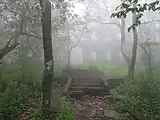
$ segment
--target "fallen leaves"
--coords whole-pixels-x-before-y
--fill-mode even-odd
[[[76,100],[75,103],[76,116],[76,120],[105,120],[105,115],[104,110],[107,108],[106,103],[103,97],[93,96],[88,95],[84,96],[82,101]]]
[[[125,118],[123,114],[121,114],[117,113],[110,105],[108,105],[105,97],[93,96],[87,95],[83,97],[83,100],[77,100],[76,99],[75,104],[76,120],[126,120],[126,116]]]

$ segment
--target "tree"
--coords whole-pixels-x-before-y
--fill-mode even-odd
[[[121,18],[123,16],[125,19],[130,12],[137,14],[134,16],[136,16],[136,20],[135,24],[132,24],[128,29],[128,31],[130,31],[132,27],[140,25],[141,23],[140,19],[144,16],[145,11],[156,11],[160,10],[160,1],[156,0],[154,1],[149,3],[145,2],[144,4],[140,4],[138,0],[127,0],[123,1],[119,6],[117,6],[116,10],[118,10],[119,11],[114,13],[110,16],[113,17]],[[137,5],[136,6],[132,6],[133,3]]]
[[[70,69],[71,67],[70,58],[71,60],[71,53],[74,48],[77,47],[81,40],[83,36],[84,32],[86,28],[86,27],[85,25],[82,29],[82,33],[81,31],[80,36],[78,36],[78,40],[72,44],[69,42],[72,42],[70,32],[68,29],[68,46],[67,47],[68,55],[67,58],[68,56],[67,61],[68,61],[67,64],[67,69]]]
[[[41,39],[33,30],[33,29],[37,29],[36,24],[40,17],[38,13],[35,9],[38,7],[36,7],[37,3],[36,0],[32,1],[25,1],[11,0],[13,1],[8,0],[7,2],[4,1],[0,3],[0,4],[2,7],[0,10],[1,21],[0,30],[2,30],[1,34],[0,32],[1,40],[2,45],[1,43],[0,55],[0,59],[2,59],[6,56],[12,51],[16,52],[15,51],[23,44],[21,44],[23,40],[19,38],[23,37],[25,39],[28,37],[37,39]],[[35,25],[34,28],[32,25],[34,24]],[[30,26],[31,26],[33,27],[29,27]],[[2,46],[3,44],[3,48]]]
[[[121,52],[128,66],[129,69],[130,61],[130,57],[126,54],[125,49],[126,35],[126,29],[125,31],[126,27],[125,28],[126,24],[125,19],[123,16],[121,19],[120,32],[121,30]]]
[[[147,69],[145,70],[147,71],[149,76],[152,76],[153,70],[153,66],[152,62],[153,64],[152,53],[152,48],[153,46],[157,46],[160,45],[160,43],[152,41],[151,42],[151,37],[150,36],[146,34],[145,37],[145,42],[141,43],[139,43],[139,45],[142,49],[143,50],[142,53],[143,51],[142,60]]]
[[[6,22],[9,24],[5,26],[4,24],[4,28],[10,28],[8,31],[6,31],[9,36],[11,33],[11,37],[7,40],[5,41],[7,41],[3,48],[0,49],[0,60],[4,58],[4,56],[5,56],[19,45],[18,40],[20,36],[22,31],[23,31],[23,26],[24,22],[22,18],[23,17],[17,18],[19,19],[14,19],[10,20],[10,23],[9,20],[3,13],[5,11],[9,11],[10,13],[11,18],[13,14],[12,10],[11,12],[10,10],[10,6],[14,4],[16,2],[14,1],[8,4],[4,2],[3,2],[0,4],[6,6],[1,8],[3,9],[0,9],[1,22],[3,23]],[[9,26],[13,23],[16,22],[14,23],[19,23],[17,24],[12,25],[13,27],[11,28],[10,27],[12,26]],[[1,36],[5,34],[4,31],[1,34]],[[10,29],[13,29],[15,30],[11,32]],[[2,38],[4,39],[3,36]],[[15,5],[17,5],[16,3]]]
[[[135,65],[136,61],[137,53],[138,39],[137,26],[133,26],[132,28],[133,32],[133,42],[132,53],[132,57],[128,71],[128,77],[131,77],[132,80],[134,76]],[[136,12],[133,12],[132,19],[132,23],[133,25],[136,24]],[[134,0],[133,5],[134,9],[137,5],[137,4]]]
[[[51,21],[51,3],[48,1],[40,0],[40,3],[42,11],[42,18],[41,16],[42,24],[43,41],[44,57],[44,62],[45,66],[44,73],[44,77],[42,83],[42,91],[43,95],[42,100],[42,119],[51,119],[51,107],[52,89],[53,72],[54,66],[53,56],[52,47],[52,43],[51,26],[52,28]]]
[[[132,11],[132,27],[131,25],[128,29],[129,32],[131,28],[133,31],[133,40],[134,40],[133,44],[132,53],[132,57],[128,71],[128,78],[129,76],[132,80],[134,76],[135,63],[136,63],[137,50],[138,40],[137,25],[141,24],[140,23],[140,20],[139,20],[142,16],[143,14],[140,12],[144,12],[145,8],[146,10],[146,5],[143,9],[143,10],[139,10],[137,7],[141,6],[140,5],[140,4],[137,5],[138,0],[130,0],[126,1],[122,1],[122,5],[121,3],[120,8],[121,9],[120,12],[114,13],[110,16],[114,17],[117,16],[115,17],[119,18],[123,17],[126,18],[128,11]],[[139,11],[140,13],[139,12],[137,16],[137,13],[138,9]],[[119,7],[118,5],[117,10]],[[129,1],[129,5],[128,3]],[[142,9],[141,7],[140,8]]]
[[[133,13],[132,24],[128,29],[128,31],[133,30],[133,35],[134,41],[132,51],[132,57],[130,65],[128,72],[128,77],[129,75],[132,79],[134,75],[135,61],[136,63],[137,47],[138,41],[137,26],[141,24],[141,21],[140,20],[144,14],[144,13],[147,9],[148,11],[153,10],[153,11],[160,10],[159,1],[156,0],[156,1],[150,3],[138,4],[138,0],[125,0],[127,1],[123,1],[122,4],[117,7],[116,10],[120,9],[121,10],[116,13],[114,13],[110,16],[112,17],[116,17],[119,18],[124,17],[125,19],[127,15],[130,11],[131,12]]]

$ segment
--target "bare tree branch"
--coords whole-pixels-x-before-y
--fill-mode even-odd
[[[12,10],[8,8],[5,9],[12,13],[19,15],[22,17],[24,16],[21,14],[22,13],[14,10]]]
[[[19,34],[24,35],[36,38],[37,39],[43,39],[43,38],[34,34],[30,33],[21,32],[21,33]]]
[[[139,43],[140,46],[145,46],[146,45],[147,46],[153,45],[157,46],[155,45],[160,45],[160,43],[152,41],[149,42]]]
[[[0,8],[0,12],[1,12],[8,8],[8,6],[10,6],[16,2],[18,0],[12,0],[9,5],[5,5],[5,7],[1,9]]]
[[[90,22],[94,22],[104,25],[115,25],[119,27],[119,29],[121,25],[119,23],[111,22],[102,22],[95,19],[89,19]]]
[[[86,28],[86,25],[85,25],[82,30],[82,32],[77,42],[78,43],[74,43],[76,44],[74,45],[69,49],[72,49],[76,47],[80,42],[82,37],[83,37],[84,32]]]
[[[6,45],[7,48],[11,42],[13,38],[14,37],[11,37]]]
[[[146,37],[146,34],[145,37],[145,42],[138,43],[140,44],[138,45],[142,47],[143,46],[149,46],[156,45],[154,46],[159,45],[160,45],[160,42],[150,41],[152,40],[148,37],[150,36]]]
[[[10,47],[5,47],[1,49],[0,50],[0,60],[7,54],[17,47],[19,44],[20,43],[15,43],[17,42],[13,43]]]
[[[16,32],[15,30],[15,35],[10,38],[7,43],[4,47],[0,49],[0,59],[1,59],[10,52],[14,49],[19,45],[18,40],[23,30],[23,27],[24,21],[22,17],[21,20],[19,24],[19,28],[17,28]],[[15,40],[13,42],[10,46],[10,42],[11,43],[13,39]]]
[[[152,23],[155,22],[159,22],[160,24],[160,20],[152,20],[150,21],[141,23],[141,25],[146,24]]]

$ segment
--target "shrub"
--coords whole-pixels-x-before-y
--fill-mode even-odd
[[[117,103],[118,108],[121,112],[124,111],[129,113],[133,116],[141,120],[159,120],[160,118],[160,82],[158,78],[158,76],[148,76],[144,74],[143,74],[136,76],[136,80],[132,81],[126,81],[124,85],[120,86],[116,91],[115,97],[118,95],[123,96]]]
[[[99,70],[97,66],[92,64],[91,63],[88,67],[88,70]]]
[[[109,64],[105,65],[107,64],[97,64],[96,66],[98,67],[96,68],[104,72],[105,76],[110,77],[123,77],[127,75],[127,69],[123,67],[116,66],[112,64],[107,65]]]
[[[3,120],[17,120],[21,113],[23,113],[28,106],[35,98],[40,97],[41,85],[42,74],[41,70],[43,69],[37,69],[41,65],[34,64],[35,62],[32,63],[30,59],[30,62],[25,63],[25,68],[23,65],[23,69],[21,65],[16,63],[12,64],[10,64],[2,65],[0,69],[0,119]]]
[[[27,89],[27,86],[23,85],[20,85],[17,89],[17,83],[15,82],[10,82],[10,84],[11,85],[7,86],[11,88],[7,88],[5,92],[0,94],[0,116],[1,120],[17,120],[17,119],[22,112],[24,111],[28,104],[31,99],[33,99],[34,93],[30,93],[32,92],[28,90],[32,90],[28,87]]]
[[[71,103],[69,100],[65,99],[63,104],[61,112],[59,113],[58,120],[75,120],[75,117],[72,104]]]

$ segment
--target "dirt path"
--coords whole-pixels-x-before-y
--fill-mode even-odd
[[[125,116],[114,111],[112,107],[107,105],[107,104],[104,98],[103,97],[91,96],[84,96],[83,100],[76,100],[74,104],[75,106],[76,116],[76,120],[126,120],[126,117],[123,117]]]

